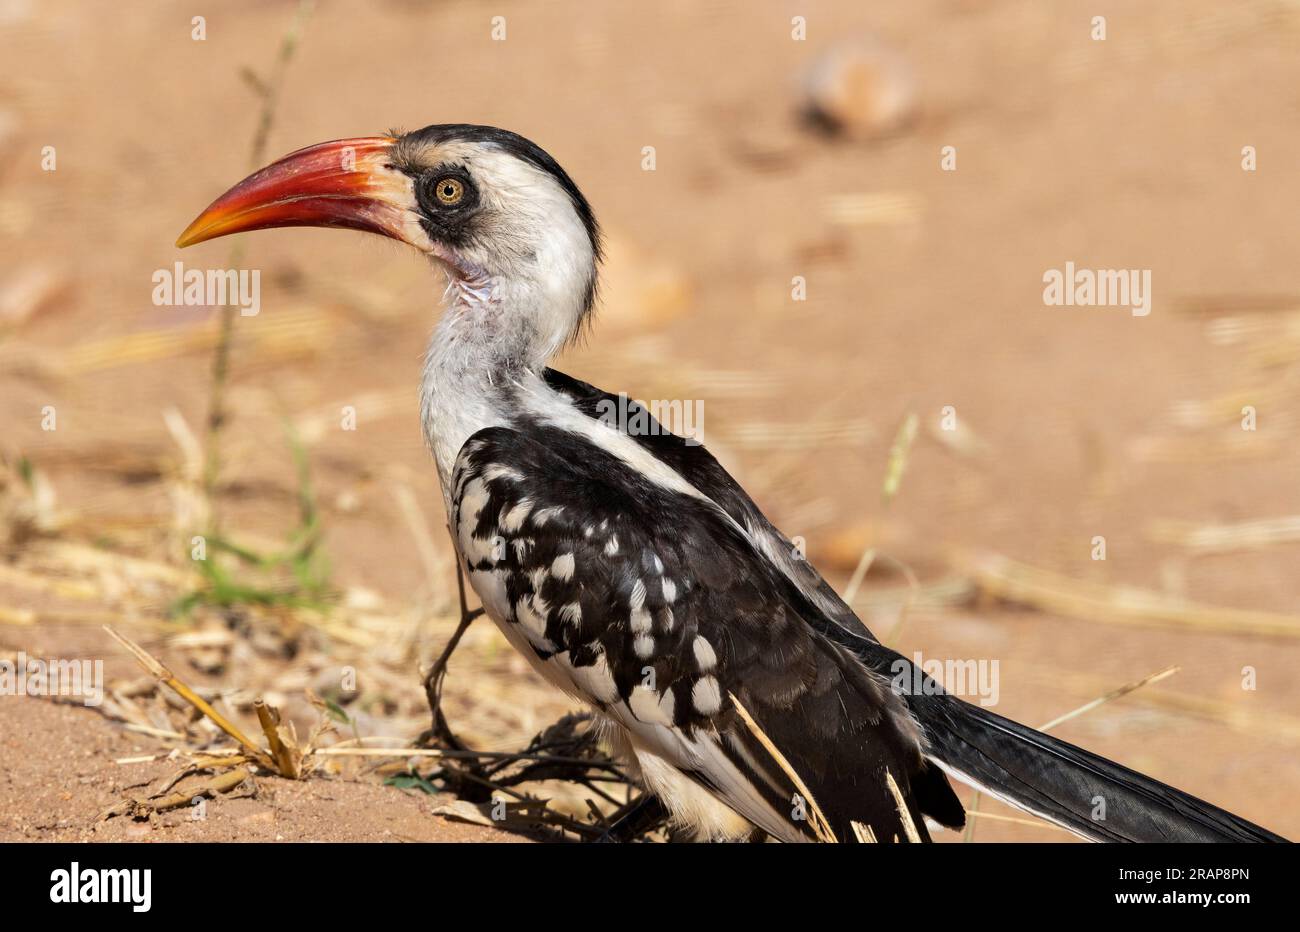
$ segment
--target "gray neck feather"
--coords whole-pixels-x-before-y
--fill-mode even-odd
[[[526,289],[512,289],[499,283],[471,283],[453,279],[448,288],[448,305],[431,338],[423,368],[420,397],[422,425],[426,441],[434,457],[445,499],[450,498],[451,477],[459,451],[472,434],[492,426],[509,426],[521,412],[517,400],[523,393],[533,397],[551,394],[542,377],[549,358],[568,339],[577,321],[567,315],[522,313],[518,305],[536,297]],[[539,333],[535,321],[551,321],[551,332]]]

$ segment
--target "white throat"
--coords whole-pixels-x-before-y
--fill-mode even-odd
[[[508,423],[509,415],[505,401],[503,380],[512,377],[513,364],[503,365],[497,342],[486,328],[494,327],[497,315],[490,310],[491,301],[479,301],[462,293],[454,281],[447,291],[453,296],[429,343],[422,374],[420,396],[422,426],[426,442],[435,460],[442,489],[446,499],[457,454],[468,438],[484,428]]]
[[[468,438],[481,429],[508,424],[520,413],[517,398],[546,392],[542,375],[550,359],[574,337],[591,296],[597,257],[592,239],[569,195],[546,172],[501,150],[468,149],[458,154],[454,146],[441,149],[441,159],[460,159],[473,167],[483,193],[484,234],[448,263],[447,308],[432,337],[424,367],[421,391],[422,422],[426,440],[434,456],[446,499],[457,455]]]
[[[452,276],[446,292],[447,307],[430,340],[422,374],[420,400],[424,436],[436,463],[445,500],[448,496],[456,459],[465,442],[474,434],[488,427],[509,425],[524,412],[518,399],[552,395],[542,376],[551,357],[570,339],[580,319],[582,295],[571,292],[558,308],[545,305],[555,303],[555,296],[540,293],[536,286],[497,281],[468,281]]]

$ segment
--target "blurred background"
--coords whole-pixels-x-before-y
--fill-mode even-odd
[[[163,755],[230,742],[158,688],[101,626],[129,636],[253,733],[253,697],[265,696],[304,737],[324,715],[351,746],[414,740],[429,720],[419,676],[456,627],[456,586],[435,475],[418,430],[415,386],[443,284],[416,254],[362,234],[315,230],[261,233],[176,251],[174,238],[202,208],[256,165],[316,141],[444,122],[494,123],[536,140],[575,177],[608,232],[609,254],[596,330],[556,367],[632,398],[703,401],[705,443],[883,638],[907,654],[998,661],[998,713],[1039,725],[1174,665],[1179,671],[1056,726],[1053,732],[1293,837],[1300,833],[1300,582],[1300,273],[1294,256],[1300,195],[1300,5],[1290,0],[791,2],[318,2],[124,3],[0,0],[0,656],[102,657],[110,693],[98,711],[33,698],[0,700],[0,838],[445,838],[472,829],[433,817],[427,761],[337,756],[307,782],[260,781],[257,799],[221,799],[206,821],[95,819],[115,798],[176,770]],[[450,664],[444,710],[468,745],[511,751],[568,710],[485,621],[472,626]],[[184,267],[260,269],[261,313],[225,318],[220,307],[156,306],[154,272]],[[1151,270],[1151,310],[1044,306],[1043,273],[1069,262],[1080,268]],[[964,790],[977,841],[1070,839]],[[211,551],[192,560],[196,534]]]

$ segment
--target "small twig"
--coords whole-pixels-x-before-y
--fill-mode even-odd
[[[818,839],[824,842],[836,843],[837,839],[815,799],[802,779],[792,766],[733,693],[729,693],[732,702],[743,721],[755,737],[787,775],[808,804],[809,823]]]
[[[1038,730],[1045,732],[1059,725],[1091,710],[1101,705],[1119,698],[1144,686],[1156,683],[1173,675],[1181,669],[1175,665],[1136,681],[1129,683],[1088,702],[1077,708],[1053,719],[1042,725],[1038,726]]]
[[[1094,623],[1171,629],[1185,632],[1230,634],[1234,636],[1282,639],[1300,639],[1300,616],[1204,605],[1158,592],[1126,586],[1110,586],[1079,580],[1021,563],[994,553],[957,554],[954,562],[984,594],[1013,603],[1031,606],[1044,611]]]
[[[885,478],[882,484],[882,500],[886,505],[894,499],[901,485],[902,478],[906,470],[911,450],[917,434],[918,416],[910,410],[900,425],[890,449]]]
[[[966,809],[966,816],[979,815],[979,806],[983,795],[977,789],[973,795],[970,807]],[[963,834],[962,841],[968,843],[973,841],[975,825],[976,823],[968,818]]]
[[[176,740],[185,740],[186,736],[178,732],[142,725],[132,722],[123,722],[122,726],[125,730],[148,735],[154,737]]]
[[[602,781],[599,779],[593,780],[589,778],[580,778],[576,781],[606,802],[616,807],[621,806],[621,801],[617,799],[611,794],[606,792],[595,784]],[[624,781],[618,780],[603,782],[612,782],[618,785],[625,785]],[[593,801],[588,800],[589,804]]]
[[[254,700],[254,708],[280,775],[296,780],[300,774],[300,769],[296,766],[290,751],[284,744],[278,732],[279,720],[279,712],[267,705],[260,697]]]
[[[395,758],[420,757],[441,758],[454,756],[451,752],[440,749],[414,748],[385,748],[335,747],[319,748],[312,751],[314,755],[329,756],[386,757]]]
[[[433,539],[419,506],[415,494],[406,482],[394,482],[392,488],[393,496],[402,513],[415,544],[417,552],[424,567],[426,578],[430,591],[436,591],[438,587],[439,563]]]
[[[901,423],[891,447],[885,475],[882,485],[882,508],[888,509],[898,492],[917,432],[918,420],[916,412],[909,412]],[[842,601],[851,606],[877,557],[877,549],[870,545],[865,548],[845,590]],[[905,573],[909,586],[909,595],[900,610],[899,618],[884,643],[895,644],[919,586],[914,573],[902,562],[890,559]]]
[[[1045,732],[1054,727],[1147,685],[1160,681],[1179,671],[1179,666],[1173,666],[1115,689],[1073,710],[1055,718],[1040,726],[1038,730]],[[971,806],[967,811],[967,815],[982,815],[977,811],[982,794],[977,790],[973,797]],[[962,841],[973,841],[974,823],[969,820]],[[993,817],[982,813],[986,817]]]
[[[855,837],[859,843],[879,843],[871,826],[857,821],[852,821],[851,826],[854,833]]]
[[[870,569],[876,555],[876,547],[868,546],[864,550],[858,563],[846,587],[842,598],[845,603],[851,606],[857,595],[859,589]]]
[[[183,698],[218,727],[245,748],[248,753],[270,770],[277,769],[267,755],[230,722],[150,654],[136,644],[107,626],[103,626],[104,630],[127,649],[148,672]]]
[[[891,557],[884,557],[903,573],[908,586],[906,594],[899,608],[898,617],[885,639],[884,643],[892,645],[897,644],[910,613],[912,607],[920,590],[920,584],[913,570],[906,564]]]
[[[143,818],[155,813],[190,805],[196,797],[202,796],[212,798],[235,789],[249,779],[252,774],[242,767],[215,775],[196,786],[164,796],[146,800],[126,799],[116,804],[99,815],[99,822],[120,815],[130,815],[136,818]],[[181,776],[189,775],[183,772]]]
[[[603,829],[608,829],[609,824],[604,814],[591,798],[586,798],[585,802],[594,819],[597,826]]]
[[[217,795],[226,793],[236,788],[249,779],[250,773],[247,769],[237,768],[214,776],[199,786],[183,791],[179,791],[157,799],[148,801],[142,805],[155,812],[159,812],[191,804],[195,797],[202,796],[213,798]]]
[[[1057,831],[1072,836],[1074,833],[1062,827],[1046,821],[1020,818],[998,814],[983,812],[976,810],[967,810],[966,815],[975,817]]]
[[[887,766],[885,770],[886,785],[895,800],[897,811],[904,831],[909,841],[913,843],[921,843],[921,839],[910,811],[899,787]]]
[[[236,315],[235,303],[221,305],[219,334],[213,357],[211,390],[207,419],[207,453],[204,474],[204,492],[209,504],[210,532],[217,529],[217,510],[214,505],[221,464],[220,455],[220,436],[226,420],[225,392],[228,381],[230,357]],[[280,90],[288,67],[297,48],[301,34],[314,8],[314,0],[300,0],[297,12],[282,39],[273,73],[269,81],[257,83],[262,105],[250,150],[250,172],[259,168],[264,160],[267,142],[279,102]],[[230,251],[227,267],[237,269],[243,257],[243,240],[238,240]]]

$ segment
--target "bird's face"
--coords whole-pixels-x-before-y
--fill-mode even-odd
[[[474,284],[505,287],[515,303],[540,305],[577,300],[579,317],[591,306],[600,235],[589,206],[567,175],[542,149],[515,134],[485,126],[436,125],[412,133],[336,140],[299,150],[258,171],[227,191],[195,219],[176,242],[183,247],[232,233],[283,226],[341,227],[376,233],[408,243],[443,263],[456,279]]]

